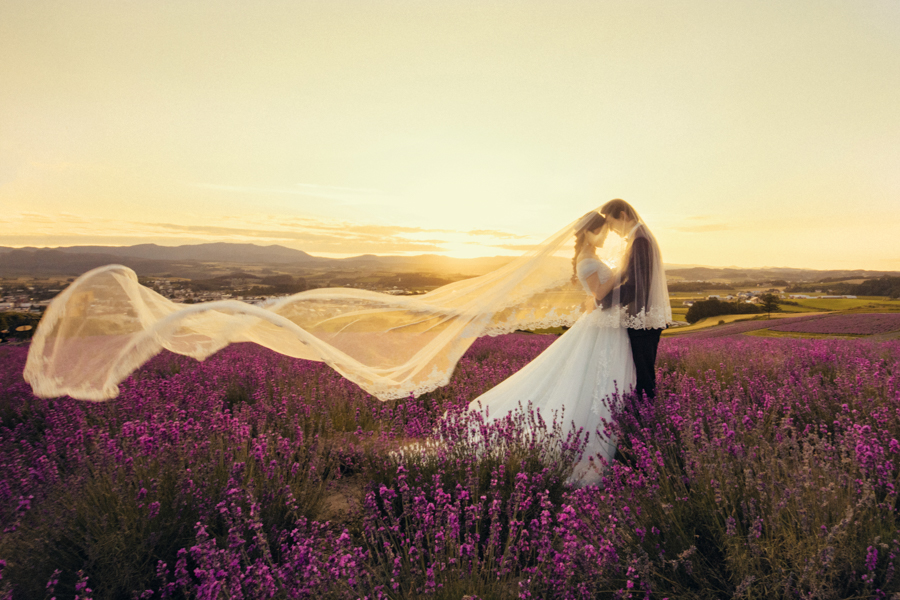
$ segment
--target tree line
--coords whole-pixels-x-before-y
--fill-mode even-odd
[[[687,322],[692,324],[708,317],[736,314],[756,314],[778,312],[780,300],[773,294],[764,294],[760,299],[760,305],[741,302],[722,301],[716,298],[697,301],[690,307],[686,315]]]
[[[802,293],[823,290],[831,294],[838,295],[879,296],[885,296],[891,298],[900,298],[900,277],[886,276],[867,280],[858,284],[822,281],[810,284],[795,284],[784,291],[791,293]]]
[[[22,341],[32,338],[41,316],[37,314],[18,312],[0,312],[0,342],[9,341]]]

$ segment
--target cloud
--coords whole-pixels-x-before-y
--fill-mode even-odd
[[[467,232],[469,235],[480,236],[487,236],[502,239],[527,239],[528,236],[521,235],[495,230],[471,230]]]
[[[532,250],[538,248],[541,244],[491,244],[487,247],[501,248],[502,249],[520,252],[524,252]]]
[[[707,223],[709,224],[686,225],[669,227],[668,229],[684,233],[703,233],[728,230],[735,228],[730,225],[722,223]]]
[[[18,213],[21,217],[30,218],[49,218],[49,216],[42,213],[33,212],[27,211],[22,211]]]
[[[354,224],[343,222],[332,222],[310,218],[278,219],[278,224],[312,228],[317,230],[365,235],[388,235],[430,233],[438,232],[443,233],[451,233],[453,230],[387,225],[361,224]]]
[[[82,224],[95,223],[96,220],[90,221],[79,215],[63,212],[52,215],[43,213],[28,211],[19,211],[21,212],[8,214],[7,222],[18,221],[25,225],[30,226],[37,224]]]
[[[690,215],[682,218],[682,224],[667,226],[666,229],[683,233],[706,233],[734,229],[734,225],[723,222],[721,217],[716,215]]]
[[[389,195],[379,190],[364,188],[357,188],[304,183],[299,183],[289,187],[273,187],[241,186],[207,183],[195,183],[195,187],[227,192],[272,195],[289,195],[322,198],[352,204],[379,204],[390,198]]]
[[[735,228],[731,225],[723,222],[721,217],[713,215],[690,215],[682,217],[681,224],[671,225],[664,228],[666,229],[683,233],[704,233],[728,230]]]
[[[305,228],[287,229],[262,229],[227,227],[208,225],[184,225],[168,223],[152,223],[145,226],[166,232],[174,231],[211,238],[274,243],[283,242],[310,252],[344,253],[353,254],[387,252],[442,252],[444,240],[410,240],[387,232],[382,228],[377,227],[370,231],[363,226],[354,226],[342,228],[326,224],[323,228],[308,224]]]
[[[70,222],[84,223],[88,223],[89,221],[81,216],[72,213],[64,212],[59,213],[60,217],[69,221]]]
[[[26,167],[34,171],[64,173],[62,172],[97,170],[97,165],[92,163],[75,161],[59,161],[55,162],[41,161],[35,161],[34,160],[26,162]]]
[[[13,214],[13,221],[0,228],[0,236],[19,235],[23,228],[43,244],[58,245],[70,244],[77,237],[80,243],[93,243],[86,238],[96,238],[95,243],[105,244],[154,242],[169,244],[173,238],[185,243],[196,243],[222,241],[263,244],[278,244],[314,253],[333,255],[444,253],[461,246],[495,248],[521,253],[532,249],[528,236],[497,230],[458,230],[399,225],[354,223],[340,220],[302,216],[287,217],[261,214],[250,217],[237,215],[221,217],[206,221],[169,222],[165,221],[147,222],[84,217],[73,213],[41,214],[33,211]]]

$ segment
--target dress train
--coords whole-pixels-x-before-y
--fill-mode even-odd
[[[616,442],[606,433],[604,422],[611,421],[612,411],[610,403],[616,396],[633,390],[636,377],[627,330],[617,325],[618,320],[609,318],[605,311],[597,309],[583,315],[569,330],[524,368],[471,402],[468,409],[486,411],[486,422],[501,419],[520,405],[539,409],[546,423],[552,421],[554,410],[561,414],[564,407],[563,435],[573,429],[583,428],[590,434],[584,452],[568,482],[580,486],[597,484],[601,479],[599,457],[611,462],[615,454]],[[597,259],[589,258],[578,263],[578,276],[584,286],[589,275],[597,273],[602,279],[609,269]]]

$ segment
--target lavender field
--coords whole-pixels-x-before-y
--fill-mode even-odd
[[[793,320],[789,323],[770,327],[774,331],[829,334],[870,335],[882,334],[900,330],[900,313],[857,313],[855,314],[847,314],[825,315],[815,319],[801,321]]]
[[[9,598],[483,598],[886,598],[900,592],[900,514],[900,342],[682,336],[662,340],[656,401],[624,397],[612,429],[619,437],[619,453],[605,469],[604,486],[573,489],[564,484],[586,433],[565,436],[561,422],[527,409],[489,427],[464,411],[469,401],[523,366],[556,338],[552,336],[516,334],[479,340],[465,356],[448,386],[414,400],[381,403],[320,364],[288,359],[248,344],[229,347],[202,363],[168,353],[154,359],[123,384],[121,397],[105,404],[34,398],[21,377],[27,348],[0,347],[0,567],[0,595]]]

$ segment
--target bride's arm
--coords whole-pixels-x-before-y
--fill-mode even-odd
[[[586,278],[586,282],[592,291],[594,296],[597,301],[601,300],[612,290],[616,283],[617,279],[615,273],[611,274],[606,280],[601,283],[600,279],[596,272]]]

